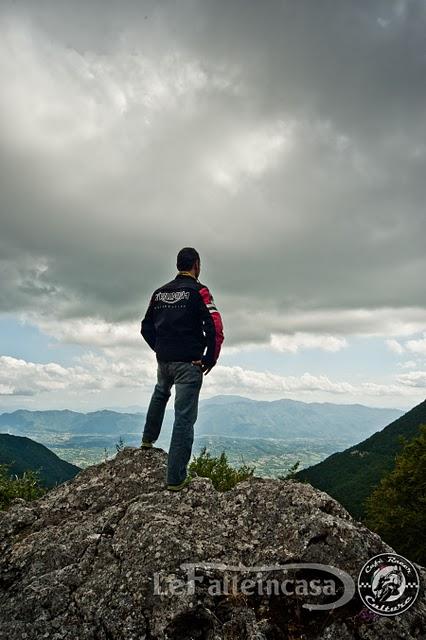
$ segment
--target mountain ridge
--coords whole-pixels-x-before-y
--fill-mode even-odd
[[[48,448],[41,444],[27,437],[0,433],[0,464],[6,464],[10,465],[8,468],[9,473],[21,476],[24,472],[30,469],[35,470],[40,470],[40,478],[41,482],[44,486],[49,488],[70,479],[80,472],[81,468],[66,461],[60,458]]]
[[[351,446],[343,451],[336,452],[317,464],[297,472],[296,477],[300,480],[306,480],[319,489],[326,491],[345,506],[355,517],[362,517],[364,513],[363,502],[379,482],[382,477],[394,467],[395,456],[401,449],[398,439],[400,435],[409,440],[417,435],[419,425],[426,422],[426,400],[421,403],[380,430],[362,441]]]

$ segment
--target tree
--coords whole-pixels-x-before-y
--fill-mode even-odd
[[[305,481],[299,480],[296,475],[299,469],[301,462],[300,460],[297,460],[289,469],[285,475],[279,475],[278,478],[280,480],[295,480],[301,482],[307,482]]]
[[[400,554],[422,565],[426,565],[426,547],[424,541],[424,533],[426,529],[426,424],[419,426],[419,435],[410,441],[403,440],[403,449],[396,457],[394,469],[386,475],[382,479],[371,495],[365,500],[366,514],[366,525],[377,533]]]
[[[18,475],[11,476],[7,469],[11,465],[5,464],[0,464],[0,510],[6,509],[15,498],[21,498],[30,501],[42,496],[47,490],[41,485],[39,473],[33,470],[26,470],[20,478]]]
[[[216,457],[212,456],[204,447],[198,456],[194,456],[188,468],[189,474],[191,477],[197,476],[210,478],[215,488],[220,491],[226,491],[230,489],[238,483],[252,476],[256,467],[250,467],[244,463],[238,468],[232,467],[228,462],[225,451],[222,452],[220,456]]]
[[[121,435],[120,436],[119,441],[115,445],[117,453],[121,452],[124,448],[125,447],[125,443]]]

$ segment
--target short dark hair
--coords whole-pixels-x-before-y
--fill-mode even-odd
[[[200,260],[200,257],[198,253],[194,248],[190,247],[185,247],[180,250],[177,256],[177,266],[176,264],[178,270],[190,270],[194,265],[196,260]]]

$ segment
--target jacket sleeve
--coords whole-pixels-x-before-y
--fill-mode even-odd
[[[154,295],[152,295],[148,308],[146,312],[145,316],[141,322],[141,334],[150,347],[155,351],[156,332],[154,323],[153,318],[153,299]]]
[[[201,317],[207,345],[207,350],[205,354],[202,358],[202,363],[213,367],[217,362],[224,339],[222,318],[216,306],[212,295],[207,287],[203,286],[199,291],[201,298]]]

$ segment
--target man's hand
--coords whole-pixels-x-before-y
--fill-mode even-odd
[[[203,374],[206,375],[210,372],[213,367],[211,366],[204,365],[201,360],[196,360],[191,362],[194,365],[200,366],[202,369]]]

